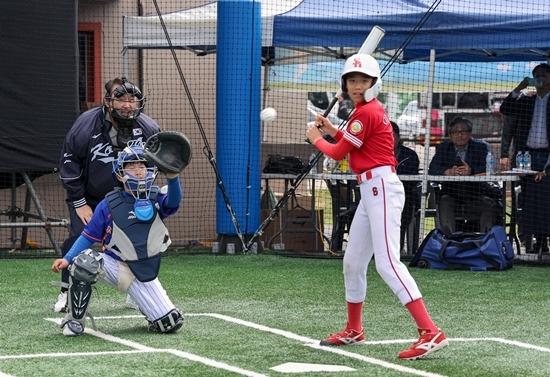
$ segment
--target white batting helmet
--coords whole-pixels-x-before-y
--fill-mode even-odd
[[[341,76],[341,88],[343,92],[348,92],[345,81],[345,77],[347,74],[356,72],[364,74],[374,78],[373,86],[364,93],[365,101],[368,102],[377,97],[381,89],[382,82],[380,77],[381,73],[380,67],[377,61],[372,56],[365,54],[354,54],[347,59],[344,66]]]

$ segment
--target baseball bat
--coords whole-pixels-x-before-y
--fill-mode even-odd
[[[360,48],[357,53],[370,55],[375,52],[378,45],[385,34],[385,30],[380,27],[375,25],[365,40]],[[343,89],[339,88],[336,95],[331,101],[324,113],[323,116],[327,117],[336,103],[338,99],[338,97],[342,95],[342,90]],[[305,142],[311,143],[307,138]]]

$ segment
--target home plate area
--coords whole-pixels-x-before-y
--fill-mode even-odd
[[[319,345],[319,340],[301,336],[285,330],[269,327],[237,318],[215,313],[187,313],[185,317],[209,317],[284,337],[301,343],[305,346],[325,352],[333,353],[369,364],[413,375],[428,377],[437,377],[441,375],[412,368],[348,351],[345,347],[328,347]],[[267,377],[266,375],[253,371],[234,366],[198,355],[175,349],[156,349],[131,341],[100,332],[86,327],[85,333],[101,338],[107,341],[123,344],[136,350],[126,352],[165,352],[212,367],[229,371],[245,376],[258,377]],[[357,370],[343,365],[320,364],[291,362],[286,362],[268,369],[282,373],[337,372],[352,372]],[[550,349],[545,347],[499,338],[490,338],[451,338],[452,342],[495,342],[521,348],[537,351],[549,355]],[[367,341],[363,344],[395,344],[400,343],[409,344],[416,339],[395,339],[393,340]],[[61,318],[45,318],[45,320],[60,324]],[[118,318],[120,317],[96,317],[96,320]],[[143,318],[143,316],[120,316],[126,318]]]
[[[355,371],[355,369],[349,367],[336,365],[313,364],[303,363],[299,363],[289,362],[269,369],[283,373],[294,373],[317,372],[340,372]]]

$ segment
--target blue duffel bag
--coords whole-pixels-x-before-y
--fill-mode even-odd
[[[457,232],[450,234],[445,234],[441,229],[435,228],[423,240],[409,266],[414,267],[438,269],[462,269],[474,271],[503,270],[513,267],[514,252],[505,230],[501,225],[493,226],[487,233],[475,233]]]

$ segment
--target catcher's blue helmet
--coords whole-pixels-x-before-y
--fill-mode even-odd
[[[149,197],[149,192],[158,172],[157,167],[146,160],[143,154],[143,150],[144,144],[140,141],[136,140],[132,140],[128,142],[126,147],[119,153],[118,157],[113,162],[113,168],[112,172],[115,182],[122,185],[133,193],[136,198]],[[124,170],[124,165],[130,162],[141,162],[145,164],[147,171],[146,176],[142,178],[136,177],[129,172]]]

